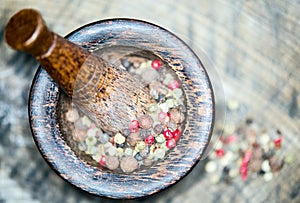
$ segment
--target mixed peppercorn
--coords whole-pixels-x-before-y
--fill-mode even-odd
[[[101,130],[86,116],[78,112],[76,108],[71,108],[67,111],[65,116],[68,122],[74,122],[75,128],[72,139],[77,143],[77,148],[80,152],[90,156],[94,162],[97,162],[98,166],[127,173],[132,172],[143,166],[149,166],[158,161],[164,159],[169,150],[176,146],[182,134],[184,120],[186,111],[183,91],[179,80],[172,70],[158,59],[150,60],[141,57],[133,56],[129,56],[121,59],[121,67],[125,69],[143,82],[143,84],[149,88],[151,97],[156,101],[149,106],[147,113],[138,117],[130,122],[129,126],[116,134],[110,134]]]
[[[283,141],[283,133],[278,129],[267,129],[261,124],[250,118],[246,118],[241,124],[225,124],[223,135],[219,139],[213,148],[215,149],[210,152],[205,168],[206,172],[212,183],[218,183],[223,182],[230,183],[237,178],[239,178],[244,181],[248,180],[252,180],[258,177],[262,177],[264,181],[269,181],[273,179],[283,167],[285,163],[290,163],[294,159],[292,155],[284,154],[282,149]],[[237,107],[238,103],[230,100],[228,104],[230,113],[234,112]]]

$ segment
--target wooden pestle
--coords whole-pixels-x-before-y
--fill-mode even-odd
[[[143,86],[140,82],[124,70],[113,66],[98,56],[89,52],[81,47],[73,43],[54,33],[48,29],[41,16],[36,10],[30,9],[23,9],[14,15],[9,21],[6,28],[5,33],[6,42],[14,49],[23,51],[32,54],[41,65],[68,96],[72,98],[75,105],[101,128],[106,131],[114,133],[122,130],[128,127],[132,120],[137,119],[138,116],[145,114],[149,104],[153,102],[149,95],[149,90]]]

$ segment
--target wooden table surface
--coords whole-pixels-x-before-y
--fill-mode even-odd
[[[232,99],[238,101],[244,108],[236,115],[227,114],[225,126],[249,115],[271,127],[277,127],[285,131],[285,139],[289,151],[298,152],[300,140],[300,48],[300,1],[292,1],[288,3],[279,0],[271,1],[224,1],[220,0],[208,1],[191,0],[187,1],[182,0],[176,1],[169,0],[160,2],[147,0],[143,1],[108,0],[102,1],[61,0],[49,1],[30,0],[26,1],[6,0],[0,0],[0,162],[0,202],[98,202],[99,198],[87,194],[71,186],[58,177],[48,166],[42,158],[34,144],[29,127],[27,112],[28,93],[37,65],[30,56],[12,51],[4,42],[3,34],[5,26],[10,16],[22,8],[29,7],[37,9],[41,12],[49,27],[62,36],[85,24],[106,18],[127,17],[145,20],[159,25],[173,32],[191,46],[202,60],[213,82],[215,89],[218,108],[224,109],[224,94],[227,101]],[[159,194],[144,200],[146,202],[195,202],[201,198],[204,202],[299,202],[300,178],[299,167],[300,163],[299,158],[291,165],[285,167],[277,178],[267,184],[260,182],[227,186],[223,185],[211,185],[207,178],[203,168],[205,160],[201,161],[193,171],[183,180],[178,184]],[[222,122],[222,115],[218,114],[217,122]],[[111,200],[100,198],[101,202],[110,202]]]

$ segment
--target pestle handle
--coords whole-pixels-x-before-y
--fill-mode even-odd
[[[48,73],[60,86],[69,96],[71,96],[75,87],[75,82],[80,69],[90,55],[90,53],[81,47],[65,39],[49,30],[46,25],[39,12],[33,9],[23,9],[14,15],[9,21],[6,27],[5,34],[6,42],[14,49],[32,54]],[[94,63],[98,63],[98,61]]]
[[[5,35],[6,41],[13,49],[26,52],[31,54],[35,56],[40,56],[44,54],[49,50],[53,43],[54,37],[54,33],[49,31],[42,18],[40,14],[36,11],[32,9],[23,9],[12,17],[8,23],[6,29]]]
[[[115,68],[97,55],[91,53],[79,46],[69,41],[49,30],[41,16],[36,10],[30,9],[23,9],[13,16],[8,23],[5,32],[5,37],[7,42],[12,48],[32,54],[59,86],[71,97],[79,109],[87,115],[100,127],[104,130],[112,132],[117,132],[127,127],[131,121],[144,114],[148,108],[149,104],[153,102],[149,95],[149,90],[143,86],[140,82],[126,71],[119,68]]]

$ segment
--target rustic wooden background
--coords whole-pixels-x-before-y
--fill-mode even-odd
[[[190,0],[145,1],[105,0],[101,1],[61,0],[48,1],[30,0],[0,0],[0,185],[0,202],[100,202],[110,202],[111,200],[91,196],[71,186],[58,177],[47,165],[37,150],[33,142],[29,128],[27,112],[28,93],[37,65],[30,56],[14,52],[4,43],[3,34],[5,25],[11,15],[23,8],[28,7],[36,8],[41,12],[49,27],[63,36],[82,25],[105,18],[128,17],[146,20],[164,27],[173,32],[189,44],[203,61],[207,68],[212,78],[217,91],[218,106],[223,106],[221,83],[227,100],[233,99],[239,102],[242,107],[238,115],[226,117],[225,126],[249,115],[264,123],[268,127],[279,128],[285,132],[285,143],[288,143],[288,151],[299,152],[300,134],[300,1],[253,1],[243,0],[237,1],[231,0],[227,1],[217,0],[210,1]],[[299,164],[299,155],[294,164],[284,168],[280,175],[269,184],[256,184],[227,186],[223,185],[212,186],[206,178],[203,168],[205,160],[201,161],[195,169],[185,179],[175,186],[161,193],[142,201],[149,202],[195,202],[201,199],[205,202],[300,202],[300,177]]]

